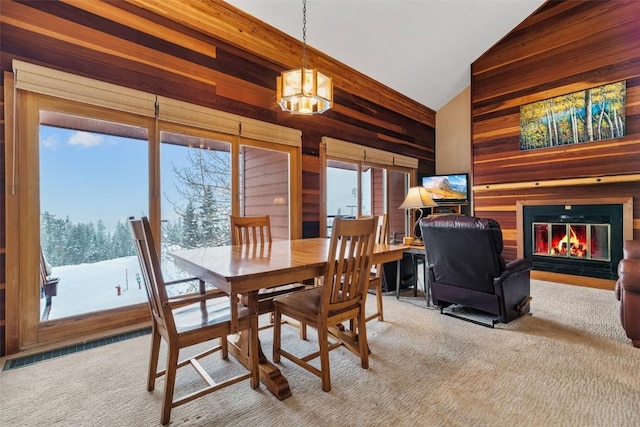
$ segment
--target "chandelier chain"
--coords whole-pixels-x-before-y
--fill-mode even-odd
[[[306,47],[306,0],[303,0],[303,64],[304,68],[307,68]]]

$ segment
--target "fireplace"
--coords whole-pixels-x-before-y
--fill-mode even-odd
[[[615,280],[617,276],[617,267],[622,255],[624,205],[616,203],[606,204],[581,204],[543,205],[523,206],[522,217],[522,232],[524,257],[532,261],[534,270]]]

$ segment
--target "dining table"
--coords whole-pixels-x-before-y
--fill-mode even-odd
[[[218,246],[175,250],[169,253],[177,267],[227,293],[233,302],[240,295],[246,297],[247,305],[253,312],[258,313],[258,290],[322,277],[326,268],[330,242],[329,238],[307,238],[292,240],[275,240],[271,243]],[[260,379],[267,389],[279,399],[283,400],[291,395],[289,384],[277,366],[266,358],[260,347],[259,363]],[[404,245],[375,244],[372,264],[392,262],[400,262],[406,249]],[[248,366],[248,348],[242,334],[239,334],[239,343],[234,343],[229,339],[229,350],[242,363]],[[231,326],[233,333],[238,332],[238,313],[236,304],[231,304]],[[401,268],[397,267],[398,275]]]

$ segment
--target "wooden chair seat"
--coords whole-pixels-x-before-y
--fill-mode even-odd
[[[204,333],[203,328],[220,328],[225,330],[227,335],[231,334],[230,326],[231,314],[229,298],[217,298],[209,299],[206,297],[195,299],[201,301],[185,305],[178,301],[178,307],[173,310],[173,316],[176,329],[179,334],[185,336],[189,333],[194,331],[198,334]],[[243,324],[254,316],[246,306],[239,304],[238,311],[238,321]],[[173,305],[177,303],[172,301],[168,304]]]
[[[296,317],[302,317],[311,314],[312,316],[319,312],[322,302],[322,296],[323,290],[320,286],[289,295],[285,298],[279,300],[281,306],[287,305],[286,310],[291,313],[296,313]],[[362,302],[356,299],[348,299],[343,306],[335,307],[328,312],[328,316],[332,317],[347,313],[351,310],[358,309],[358,305]]]

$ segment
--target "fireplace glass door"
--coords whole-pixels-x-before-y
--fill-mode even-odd
[[[574,258],[602,261],[610,261],[610,224],[560,223],[533,222],[533,254],[540,256]]]

